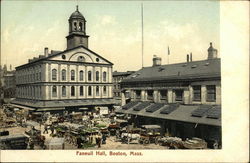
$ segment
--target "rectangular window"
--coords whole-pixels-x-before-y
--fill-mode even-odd
[[[160,90],[160,96],[161,100],[167,100],[167,90]]]
[[[183,90],[175,90],[175,94],[176,98],[175,96],[175,101],[182,101],[183,99]]]
[[[148,90],[147,92],[148,98],[146,99],[150,100],[153,100],[153,90]]]
[[[216,99],[216,86],[214,85],[208,85],[206,86],[207,92],[207,101],[210,102],[214,102]]]
[[[135,91],[136,95],[136,99],[141,99],[141,91],[139,90],[137,90]]]
[[[195,86],[193,86],[193,101],[201,101],[201,86],[199,85]]]

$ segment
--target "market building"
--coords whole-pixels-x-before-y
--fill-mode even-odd
[[[113,95],[116,102],[116,104],[120,105],[121,103],[121,89],[120,84],[122,80],[133,73],[135,72],[133,71],[122,72],[114,71],[112,77],[113,75]]]
[[[72,13],[68,20],[69,26],[69,33],[67,37],[67,48],[63,51],[57,51],[53,50],[49,53],[47,46],[44,50],[44,55],[41,55],[37,58],[29,59],[29,62],[23,65],[16,67],[17,95],[16,100],[12,103],[19,107],[26,107],[34,109],[38,111],[67,110],[71,111],[74,110],[78,110],[82,108],[107,107],[111,108],[114,103],[112,89],[112,63],[98,54],[88,48],[88,39],[89,37],[86,33],[86,20],[79,10],[77,5],[76,11]]]
[[[207,59],[199,61],[192,61],[192,54],[187,55],[187,62],[174,64],[161,65],[161,58],[154,56],[153,61],[153,66],[149,67],[145,67],[127,77],[121,82],[122,94],[122,107],[115,112],[131,115],[135,125],[157,124],[162,126],[162,134],[180,137],[183,139],[194,137],[198,137],[207,140],[207,141],[214,140],[221,143],[221,60],[217,56],[217,50],[213,46],[211,42],[208,51],[208,55]]]

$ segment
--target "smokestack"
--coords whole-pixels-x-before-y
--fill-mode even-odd
[[[48,49],[49,51],[48,47],[45,47],[44,50],[44,56],[47,57],[48,57]]]
[[[213,59],[217,58],[217,49],[213,48],[212,42],[210,42],[210,47],[208,49],[208,59]]]
[[[192,62],[192,51],[190,54],[190,62]]]
[[[161,58],[156,56],[155,54],[153,57],[153,66],[160,66],[161,64]]]
[[[189,62],[189,54],[187,54],[187,62]]]

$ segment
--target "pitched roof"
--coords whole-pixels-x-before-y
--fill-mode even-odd
[[[174,64],[164,65],[159,66],[145,67],[132,74],[125,78],[122,82],[126,83],[127,82],[146,81],[159,80],[163,80],[184,79],[204,78],[209,77],[220,77],[221,75],[221,67],[220,69],[221,62],[220,58],[215,58],[217,59],[214,59],[198,61],[187,62]]]
[[[43,60],[47,60],[49,58],[62,54],[67,52],[81,47],[94,54],[100,58],[104,60],[110,64],[114,65],[113,64],[113,63],[109,61],[93,51],[81,45],[76,47],[75,47],[71,49],[67,49],[63,51],[56,51],[52,50],[52,53],[47,56],[48,57],[42,56],[41,57],[34,59],[36,60],[32,60],[32,61],[22,65],[15,67],[18,68],[19,68],[23,66],[38,62]]]

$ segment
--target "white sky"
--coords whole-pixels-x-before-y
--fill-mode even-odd
[[[167,64],[167,47],[170,46],[170,63],[184,62],[188,53],[193,52],[193,60],[201,60],[207,58],[207,49],[209,46],[209,42],[213,42],[214,47],[219,50],[219,1],[144,1],[144,66],[152,66],[152,56],[155,55],[162,57],[163,64]],[[66,50],[66,37],[68,34],[68,19],[71,13],[75,11],[76,1],[1,1],[1,64],[12,64],[12,67],[27,63],[28,59],[42,55],[44,47],[49,47],[49,50]],[[79,11],[83,14],[87,21],[87,34],[90,35],[89,40],[89,48],[115,64],[113,70],[124,71],[141,69],[141,2],[137,1],[78,1]]]

